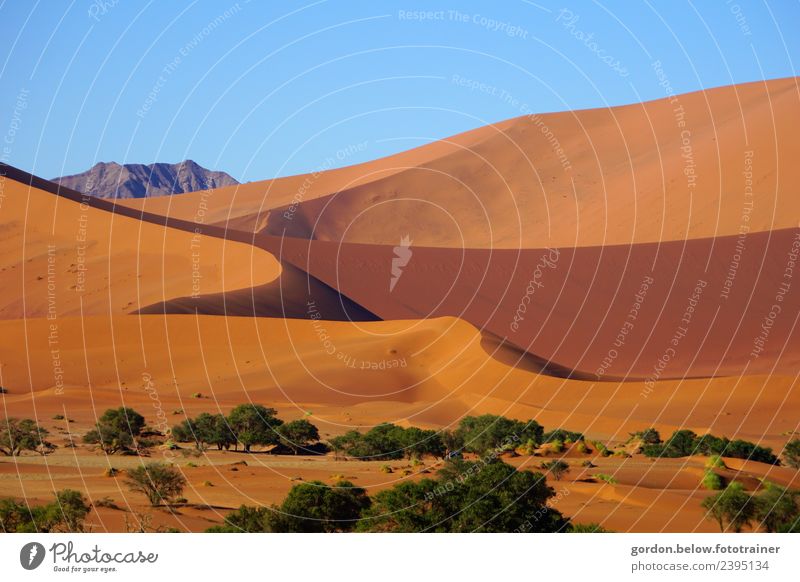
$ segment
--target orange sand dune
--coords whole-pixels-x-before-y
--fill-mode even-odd
[[[452,426],[465,414],[495,413],[521,419],[534,418],[549,428],[565,427],[610,444],[625,441],[631,432],[655,425],[665,436],[678,427],[749,439],[778,450],[786,443],[800,413],[796,380],[779,376],[661,381],[647,398],[641,397],[641,382],[598,383],[561,379],[509,367],[485,351],[487,344],[473,327],[459,319],[360,323],[179,315],[59,318],[54,349],[48,320],[0,321],[0,359],[3,385],[10,391],[2,399],[4,416],[32,417],[50,430],[53,442],[62,446],[70,436],[77,441],[105,409],[125,404],[143,413],[150,425],[160,430],[202,412],[228,412],[234,405],[251,400],[277,408],[282,419],[311,418],[325,437],[387,421],[436,428]],[[201,532],[240,504],[278,503],[298,478],[328,481],[341,474],[373,493],[403,480],[402,470],[411,469],[410,478],[420,478],[422,467],[412,467],[405,461],[393,462],[394,474],[381,472],[382,462],[347,462],[308,457],[291,458],[212,451],[198,458],[178,451],[167,459],[179,465],[190,483],[185,494],[190,504],[172,515],[144,507],[144,498],[129,492],[122,477],[103,477],[105,468],[131,469],[142,461],[135,457],[109,456],[84,448],[60,448],[53,455],[0,459],[0,496],[12,495],[40,502],[51,499],[53,491],[69,487],[87,491],[93,500],[109,496],[121,509],[98,509],[91,519],[99,531],[123,531],[136,512],[153,513],[153,523]],[[575,454],[566,459],[573,466],[567,478],[552,485],[559,491],[556,508],[580,522],[598,521],[617,531],[714,531],[698,505],[707,493],[698,489],[703,459],[604,458],[589,454],[597,467],[585,470]],[[761,476],[788,486],[797,486],[798,471],[730,460],[728,467],[749,484]],[[537,469],[542,458],[522,457],[506,460],[527,469]],[[615,475],[618,485],[583,481],[598,472]],[[249,464],[232,471],[232,463],[243,460]],[[164,452],[155,450],[150,460],[160,460]],[[60,413],[74,422],[51,419]]]
[[[384,319],[457,316],[535,355],[556,374],[606,380],[620,378],[655,381],[668,378],[778,373],[794,374],[800,361],[800,345],[796,333],[800,308],[800,291],[797,287],[800,230],[790,229],[739,236],[633,245],[552,249],[454,249],[411,247],[401,262],[398,247],[340,243],[260,236],[258,244],[279,255],[280,259],[302,268]]]
[[[236,230],[335,241],[393,244],[408,235],[418,246],[521,248],[622,244],[732,235],[745,228],[752,232],[797,226],[800,204],[795,193],[800,185],[800,168],[793,162],[800,154],[800,141],[793,130],[800,122],[800,95],[796,77],[717,88],[636,105],[521,117],[482,128],[391,157],[342,169],[160,199],[121,201],[121,205],[188,220],[202,207],[212,223]]]
[[[141,410],[151,424],[156,424],[156,402],[172,426],[185,417],[171,414],[176,409],[193,416],[202,411],[226,410],[250,400],[273,406],[286,418],[303,417],[309,410],[323,434],[337,434],[353,426],[367,426],[385,421],[439,428],[456,424],[463,415],[489,412],[522,419],[533,418],[550,428],[561,426],[607,440],[625,440],[631,432],[654,425],[665,433],[683,427],[782,446],[788,438],[782,434],[795,429],[800,406],[794,377],[762,376],[660,382],[644,397],[642,382],[589,382],[557,378],[511,367],[488,354],[480,334],[469,324],[454,318],[360,323],[203,316],[147,316],[59,318],[53,344],[50,323],[45,319],[0,322],[0,361],[5,362],[1,380],[9,392],[3,399],[6,415],[46,418],[66,410],[76,429],[85,429],[108,407],[126,404]]]
[[[2,176],[4,197],[0,213],[0,267],[2,273],[2,290],[0,302],[0,318],[51,317],[85,314],[116,314],[133,312],[141,307],[176,297],[211,294],[267,283],[280,275],[280,266],[270,254],[243,244],[154,224],[115,214],[32,187]],[[198,300],[193,307],[203,310],[203,302]]]

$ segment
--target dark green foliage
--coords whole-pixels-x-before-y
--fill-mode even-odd
[[[313,481],[294,486],[280,506],[275,508],[266,515],[266,531],[286,533],[325,533],[350,531],[354,528],[362,512],[369,507],[371,501],[364,490],[347,481],[340,481],[332,487],[318,481]]]
[[[485,464],[460,461],[449,462],[438,474],[436,480],[424,479],[418,482],[403,482],[391,489],[379,492],[374,498],[372,506],[359,524],[359,531],[392,532],[548,532],[563,531],[569,523],[559,512],[547,507],[545,502],[555,494],[541,474],[518,470],[507,464],[496,460]]]
[[[730,531],[740,533],[743,528],[751,524],[756,515],[757,506],[754,500],[744,489],[741,483],[734,481],[718,494],[708,497],[702,502],[702,507],[707,510],[707,517],[717,522],[721,532]]]
[[[145,495],[153,507],[163,503],[168,504],[174,499],[180,496],[187,482],[181,472],[173,466],[156,462],[140,466],[130,471],[125,482],[132,491],[139,492]]]
[[[579,524],[571,523],[567,531],[569,533],[614,533],[610,530],[607,530],[600,525],[596,523]]]
[[[384,423],[374,427],[364,434],[357,431],[350,431],[341,436],[330,439],[330,443],[334,450],[362,460],[378,459],[385,460],[418,457],[428,455],[440,457],[444,455],[446,448],[440,434],[432,430],[424,430],[414,427],[406,429],[389,423]]]
[[[296,454],[301,450],[305,449],[312,444],[319,441],[320,437],[317,427],[305,419],[290,422],[282,425],[277,429],[282,443],[287,446]]]
[[[280,440],[277,429],[283,422],[277,418],[275,409],[269,408],[256,404],[242,404],[233,409],[228,417],[228,422],[238,442],[244,446],[245,451],[249,452],[253,445],[269,446],[279,444]]]
[[[555,441],[561,441],[562,443],[568,441],[576,442],[584,440],[584,436],[582,433],[574,432],[562,429],[554,429],[556,430],[549,431],[543,434],[542,440],[539,444],[547,443]]]
[[[236,443],[236,439],[230,427],[227,419],[221,414],[214,415],[207,413],[202,413],[194,419],[187,419],[172,429],[171,435],[177,442],[194,442],[197,448],[204,449],[207,445],[216,446],[218,450],[228,449]]]
[[[235,511],[228,514],[225,518],[223,525],[214,526],[205,531],[211,533],[257,533],[266,531],[266,516],[272,509],[264,507],[253,507],[242,505]]]
[[[800,468],[800,439],[794,439],[786,444],[783,451],[783,457],[788,465],[793,468]]]
[[[210,528],[208,532],[225,533],[252,532],[293,533],[323,533],[344,532],[352,530],[362,513],[370,504],[370,500],[365,491],[346,481],[339,481],[333,487],[319,481],[313,481],[294,486],[280,506],[264,507],[258,508],[243,506],[227,516],[223,525]]]
[[[38,533],[61,532],[79,533],[84,531],[84,521],[91,508],[83,494],[77,491],[67,489],[57,492],[55,501],[45,505],[29,506],[24,503],[19,503],[10,498],[0,499],[0,531],[6,533]]]
[[[26,450],[39,452],[43,455],[53,450],[55,446],[46,440],[49,432],[30,419],[19,420],[14,418],[8,418],[0,422],[0,452],[7,456],[15,456]]]
[[[145,424],[144,417],[132,409],[125,407],[114,409],[108,409],[99,419],[94,430],[89,431],[84,437],[84,442],[91,444],[99,444],[108,455],[127,449],[140,447],[137,439]]]
[[[465,451],[480,454],[484,454],[492,452],[498,453],[513,448],[529,441],[539,444],[543,443],[544,433],[543,428],[534,420],[523,422],[494,415],[487,414],[476,417],[466,417],[462,419],[455,433],[462,443]]]
[[[769,533],[798,531],[800,523],[800,493],[788,490],[775,484],[767,482],[764,488],[755,499],[756,510],[755,517],[765,531]]]
[[[771,464],[779,464],[779,461],[770,448],[762,447],[750,442],[742,440],[731,441],[726,438],[719,438],[712,435],[698,436],[690,430],[678,430],[669,439],[662,444],[651,444],[643,446],[642,451],[645,456],[674,458],[687,456],[695,454],[716,455],[751,460]]]
[[[648,445],[653,445],[661,443],[661,438],[659,432],[654,428],[649,428],[642,431],[633,434],[632,436],[639,438],[643,444]]]

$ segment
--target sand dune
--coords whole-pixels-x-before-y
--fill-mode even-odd
[[[653,426],[665,436],[680,428],[753,441],[778,451],[797,434],[800,294],[795,271],[800,253],[798,139],[793,133],[800,111],[796,78],[715,89],[638,105],[516,118],[358,166],[161,198],[115,202],[93,199],[4,165],[0,214],[0,379],[4,416],[32,417],[50,429],[59,448],[53,455],[0,461],[0,494],[44,500],[66,485],[113,499],[121,506],[93,511],[92,521],[99,530],[120,531],[141,505],[116,479],[102,476],[106,466],[131,467],[142,460],[63,446],[86,433],[105,409],[127,404],[142,412],[150,425],[163,430],[201,412],[225,412],[248,400],[275,407],[283,419],[311,418],[324,438],[384,422],[438,429],[450,428],[466,415],[491,413],[581,432],[620,448],[632,432]],[[560,486],[556,507],[579,522],[597,521],[616,531],[714,531],[699,504],[708,493],[699,489],[705,459],[590,458],[598,467],[582,467],[584,453],[569,450],[570,475]],[[317,457],[290,459],[265,454],[247,455],[248,465],[233,466],[244,454],[221,451],[197,458],[184,451],[196,467],[174,458],[189,480],[188,503],[176,513],[154,512],[154,523],[200,532],[242,503],[277,503],[296,481],[344,475],[373,492],[405,478],[420,478],[422,469],[399,461],[390,475],[376,464]],[[800,472],[787,468],[728,459],[724,475],[756,490],[763,478],[796,488]],[[542,459],[525,456],[505,459],[523,468],[537,468]],[[614,485],[593,477],[599,471],[614,475]]]
[[[522,117],[482,128],[391,157],[343,169],[161,199],[123,202],[126,206],[188,220],[202,204],[208,205],[210,222],[237,230],[331,241],[396,245],[401,236],[409,236],[420,246],[524,248],[603,245],[690,239],[738,234],[744,225],[752,232],[796,226],[800,207],[794,192],[800,183],[800,169],[792,161],[800,155],[800,143],[792,130],[800,121],[800,92],[795,77],[712,89],[636,105]]]
[[[280,275],[280,265],[268,253],[243,244],[154,224],[115,214],[29,186],[10,178],[3,178],[5,196],[0,213],[0,268],[2,272],[2,298],[0,302],[0,318],[47,317],[54,318],[73,315],[130,313],[144,306],[176,297],[208,294],[265,284]],[[198,309],[203,310],[202,302],[196,301]]]
[[[529,250],[412,248],[407,264],[398,272],[395,287],[391,287],[396,250],[389,246],[347,244],[262,237],[258,244],[280,255],[280,259],[301,267],[384,319],[457,316],[508,341],[548,364],[554,373],[594,379],[658,379],[768,373],[795,373],[800,357],[796,331],[800,308],[800,296],[794,282],[800,249],[800,230],[788,229],[736,237],[723,237],[657,244]]]

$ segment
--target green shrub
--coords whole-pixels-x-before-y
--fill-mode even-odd
[[[711,455],[707,461],[706,460],[705,467],[708,469],[726,469],[727,467],[724,462],[721,456],[717,455]]]
[[[612,476],[608,474],[602,473],[598,473],[593,475],[593,477],[608,484],[614,485],[619,482]]]
[[[794,439],[786,444],[783,451],[783,456],[789,466],[793,468],[800,468],[800,439]]]
[[[724,479],[712,470],[709,469],[705,471],[701,484],[704,488],[708,490],[720,490],[724,489],[725,485]]]

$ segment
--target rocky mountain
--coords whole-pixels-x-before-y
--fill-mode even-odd
[[[89,195],[104,198],[142,198],[203,190],[238,184],[236,180],[224,172],[207,170],[190,159],[176,164],[158,163],[148,165],[136,164],[99,163],[86,172],[74,175],[55,178],[51,181]]]

